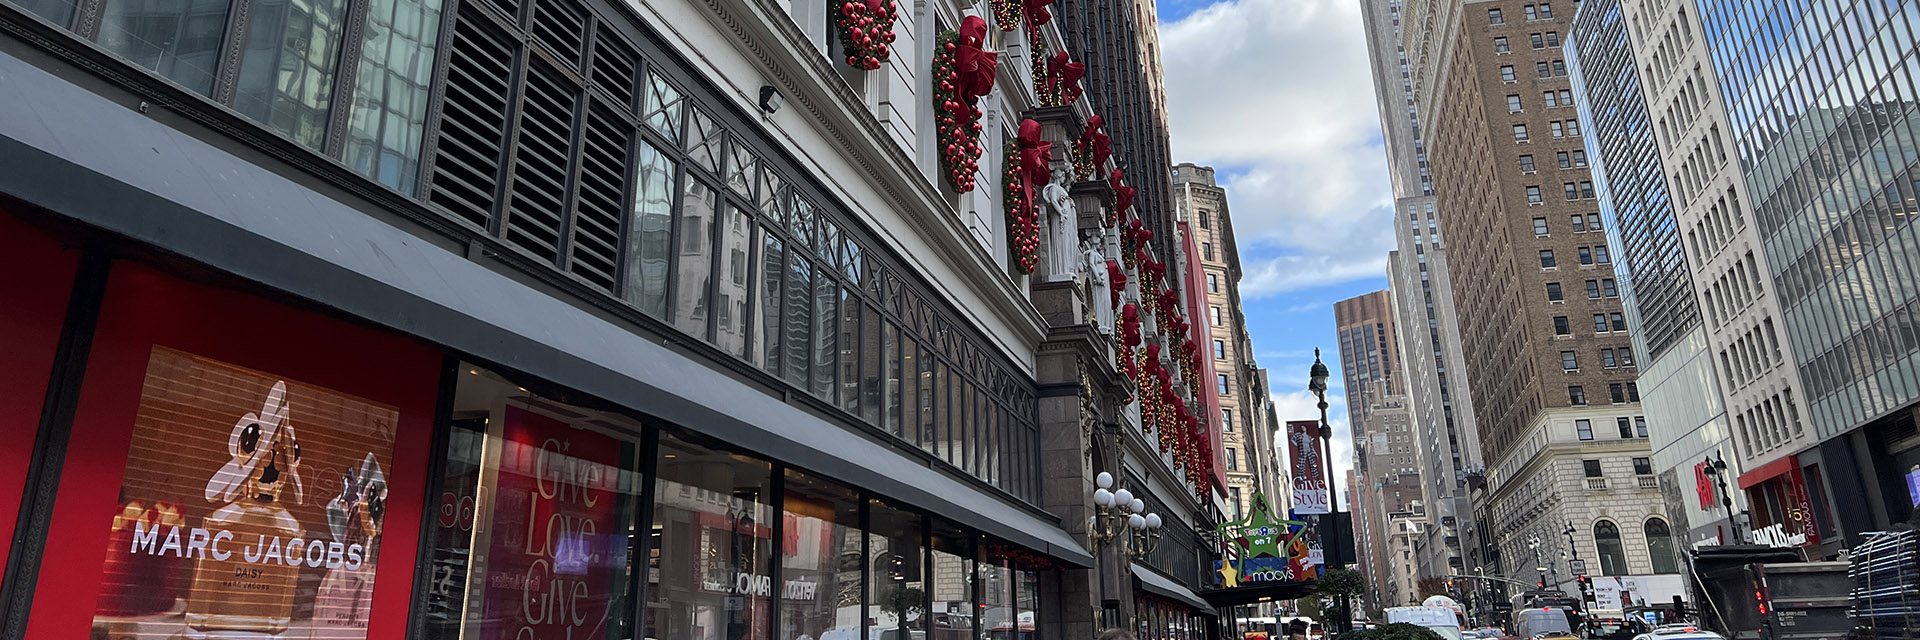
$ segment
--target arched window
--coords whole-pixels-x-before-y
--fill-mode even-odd
[[[1594,536],[1599,555],[1600,567],[1600,575],[1620,576],[1628,573],[1625,553],[1618,527],[1610,521],[1602,520],[1594,526]]]
[[[1644,530],[1653,572],[1657,574],[1678,572],[1669,526],[1663,519],[1656,517],[1645,521]]]

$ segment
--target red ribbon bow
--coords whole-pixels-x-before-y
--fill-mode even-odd
[[[981,47],[989,30],[985,20],[977,16],[965,17],[959,30],[960,37],[955,52],[954,72],[957,77],[955,93],[967,110],[977,103],[978,98],[991,92],[994,82],[994,74],[997,63],[997,52],[985,51]],[[968,115],[963,112],[955,115]]]
[[[1051,17],[1046,7],[1054,2],[1051,0],[1023,0],[1023,10],[1031,28],[1037,31],[1037,27],[1047,24]]]
[[[1130,348],[1139,345],[1142,339],[1140,328],[1141,321],[1137,305],[1133,303],[1127,303],[1122,309],[1121,313],[1122,323],[1122,329],[1121,336],[1123,345]]]
[[[1102,116],[1094,115],[1088,119],[1086,127],[1083,131],[1080,143],[1082,148],[1091,151],[1093,163],[1092,167],[1095,172],[1100,171],[1111,155],[1111,138],[1101,130],[1104,122]]]
[[[1032,185],[1046,183],[1050,178],[1049,164],[1051,159],[1051,143],[1041,138],[1041,125],[1034,120],[1028,119],[1023,121],[1019,129],[1018,142],[1020,161],[1020,170],[1030,195],[1034,192]]]
[[[1086,73],[1086,64],[1071,61],[1068,54],[1062,51],[1048,59],[1048,76],[1045,87],[1051,92],[1056,90],[1061,97],[1061,105],[1070,105],[1078,99],[1082,90],[1079,83]]]
[[[1137,190],[1124,184],[1124,175],[1121,170],[1115,169],[1110,174],[1109,183],[1116,195],[1115,211],[1122,214],[1132,207]]]
[[[1128,280],[1121,265],[1114,261],[1109,260],[1105,263],[1110,281],[1110,305],[1117,308],[1120,304],[1121,294],[1126,287]]]

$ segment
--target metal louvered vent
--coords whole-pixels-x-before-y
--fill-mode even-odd
[[[445,94],[429,200],[459,219],[486,229],[495,210],[495,186],[500,176],[514,56],[507,36],[496,30],[476,6],[461,3],[451,42]]]
[[[634,127],[628,120],[596,107],[588,111],[579,154],[579,188],[571,239],[571,253],[567,269],[604,290],[613,290],[619,263],[619,249],[625,210],[624,186],[627,175],[626,165],[630,138]]]
[[[554,264],[558,261],[563,220],[567,212],[568,168],[577,92],[561,73],[536,57],[529,62],[524,84],[512,176],[512,189],[503,226],[504,239]]]
[[[534,8],[535,14],[532,21],[531,30],[537,41],[547,46],[571,65],[577,68],[583,56],[583,46],[588,26],[588,17],[584,8],[575,0],[541,0]]]
[[[620,39],[612,29],[603,28],[597,31],[591,67],[591,81],[597,87],[606,91],[609,96],[628,111],[637,113],[635,99],[638,81],[638,55],[633,48]]]

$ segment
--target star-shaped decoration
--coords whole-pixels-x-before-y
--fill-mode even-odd
[[[1238,572],[1233,566],[1230,560],[1221,560],[1218,572],[1221,579],[1221,586],[1225,588],[1239,587]]]

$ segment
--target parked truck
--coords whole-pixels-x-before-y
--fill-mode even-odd
[[[1705,547],[1691,552],[1693,590],[1703,600],[1697,605],[1703,626],[1737,640],[1823,640],[1848,637],[1852,630],[1849,593],[1853,586],[1846,562],[1804,562],[1796,550],[1754,546]]]

